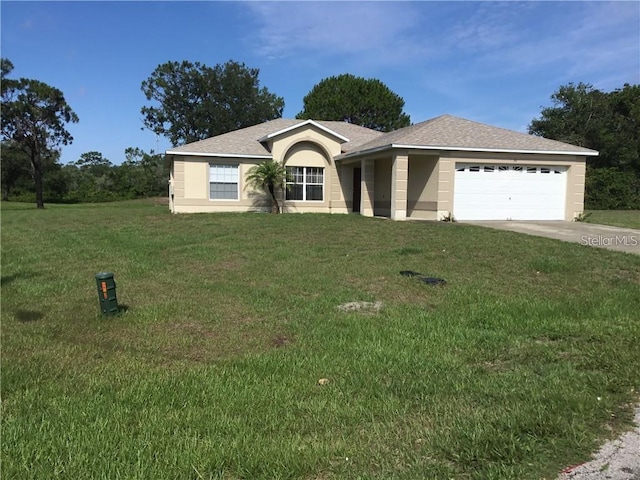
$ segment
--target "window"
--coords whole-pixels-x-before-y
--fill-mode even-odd
[[[238,165],[220,164],[210,164],[209,174],[210,190],[210,199],[213,200],[238,200]]]
[[[317,167],[287,167],[286,200],[311,201],[323,201],[324,175],[324,169]]]
[[[494,172],[495,168],[494,166],[484,166],[483,168],[484,172]]]
[[[548,174],[552,171],[550,169],[545,167],[541,167],[541,169],[540,170],[542,174]]]
[[[526,172],[529,173],[537,173],[537,167],[526,167]]]
[[[506,166],[502,165],[504,166],[499,166],[499,171],[507,171],[509,170],[509,166]]]
[[[523,171],[523,167],[521,166],[513,166],[512,169],[514,171],[522,172]]]
[[[479,172],[480,170],[480,166],[474,165],[476,166],[470,166],[469,169],[470,172]]]

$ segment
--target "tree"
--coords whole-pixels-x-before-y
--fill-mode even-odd
[[[570,83],[559,88],[551,97],[553,106],[542,109],[540,118],[532,120],[529,129],[529,133],[593,149],[599,151],[599,157],[589,157],[587,161],[586,200],[588,208],[633,208],[640,203],[638,188],[640,184],[640,85],[625,84],[622,88],[607,93],[596,89],[591,85],[582,83],[575,84]]]
[[[73,176],[73,196],[74,200],[92,202],[113,200],[117,198],[116,185],[114,177],[114,165],[98,151],[91,151],[81,154],[79,159],[73,164],[77,169]]]
[[[14,65],[13,64],[10,60],[5,58],[1,58],[0,61],[1,78],[4,82],[6,78],[7,75],[14,69]],[[4,85],[2,88],[2,92],[4,93],[5,87]]]
[[[403,110],[405,102],[402,98],[393,92],[383,83],[376,79],[367,79],[349,74],[344,74],[321,80],[303,99],[304,105],[303,111],[298,114],[295,118],[306,119],[344,121],[380,131],[387,132],[411,125],[410,118]]]
[[[147,99],[157,102],[160,106],[145,106],[141,109],[144,125],[157,134],[165,136],[175,145],[192,142],[264,122],[281,117],[284,106],[284,99],[269,92],[265,87],[260,88],[258,78],[259,70],[249,68],[232,60],[212,68],[198,62],[182,61],[184,62],[169,62],[159,65],[147,80],[142,82],[142,89]]]
[[[1,167],[2,197],[2,201],[8,201],[11,190],[23,179],[30,177],[29,164],[29,160],[25,153],[19,149],[11,142],[2,142],[1,149],[2,169]]]
[[[276,214],[280,213],[280,209],[277,197],[277,189],[282,187],[285,182],[287,176],[285,167],[279,162],[272,160],[267,160],[251,168],[248,172],[247,177],[247,181],[250,186],[270,194],[272,202],[272,213]]]
[[[41,81],[23,78],[16,80],[5,79],[14,66],[6,59],[2,59],[2,135],[5,141],[9,141],[26,154],[30,162],[35,187],[37,208],[44,208],[43,189],[43,173],[45,162],[59,146],[71,143],[74,139],[65,128],[66,123],[78,121],[78,117],[67,103],[61,91]]]
[[[125,160],[118,170],[122,177],[129,177],[123,180],[123,186],[128,185],[129,191],[129,195],[133,198],[160,196],[166,196],[168,187],[169,169],[164,160],[164,155],[156,153],[152,150],[148,153],[139,148],[128,147],[125,151],[126,162]]]
[[[585,203],[593,209],[606,210],[631,209],[640,209],[640,177],[634,175],[630,173],[621,172],[618,168],[606,167],[596,168],[588,167],[586,174],[585,197]]]

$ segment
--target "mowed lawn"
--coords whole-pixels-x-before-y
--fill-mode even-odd
[[[2,479],[85,478],[125,479],[357,479],[527,479],[554,478],[562,468],[587,460],[602,441],[629,427],[640,386],[640,256],[461,224],[400,222],[349,215],[169,214],[166,206],[146,201],[97,205],[53,206],[39,212],[29,205],[2,204],[2,384]],[[100,317],[94,275],[101,271],[114,271],[122,315],[111,318]],[[379,313],[340,312],[336,307],[349,301],[382,301]],[[398,274],[405,269],[447,279],[446,286],[431,286]]]
[[[593,210],[587,212],[586,222],[605,225],[609,225],[640,230],[640,210]]]

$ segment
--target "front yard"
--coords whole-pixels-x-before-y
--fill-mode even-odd
[[[585,212],[589,215],[586,220],[587,222],[605,225],[609,225],[640,230],[640,210],[593,210]]]
[[[525,479],[554,478],[563,467],[585,461],[602,440],[628,427],[640,387],[640,257],[541,238],[459,224],[398,222],[344,215],[197,214],[172,216],[161,206],[145,201],[98,205],[50,206],[43,211],[9,203],[2,206],[2,478],[221,478],[291,478],[312,479],[387,478]],[[100,318],[94,274],[106,270],[114,272],[123,315]],[[350,301],[381,301],[379,313],[340,312],[336,307]],[[431,286],[398,274],[405,269],[447,279],[445,286]]]

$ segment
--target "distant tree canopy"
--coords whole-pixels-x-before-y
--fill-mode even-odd
[[[640,85],[625,84],[622,89],[617,89],[611,92],[603,92],[588,84],[580,83],[576,84],[570,83],[559,88],[551,97],[553,106],[542,109],[540,118],[533,120],[529,127],[529,133],[600,151],[599,157],[588,157],[585,200],[588,209],[603,209],[640,208]]]
[[[387,132],[411,125],[410,118],[403,110],[405,102],[400,96],[390,90],[384,83],[376,79],[367,79],[349,74],[343,74],[321,80],[303,99],[304,108],[295,118],[337,121],[343,121],[380,131]]]
[[[20,149],[11,142],[2,142],[0,154],[1,158],[1,166],[2,200],[8,200],[10,194],[18,185],[31,178],[30,171],[30,161],[25,152]]]
[[[159,65],[147,80],[142,82],[142,89],[147,99],[155,102],[158,106],[142,106],[143,124],[157,134],[165,136],[175,145],[188,143],[260,123],[281,117],[284,106],[284,99],[260,87],[258,76],[260,70],[249,68],[242,63],[231,61],[211,67],[195,62],[184,61],[180,62],[169,62]]]
[[[74,140],[66,128],[66,123],[78,122],[78,117],[67,103],[61,91],[38,80],[22,78],[17,80],[7,78],[14,65],[7,59],[1,59],[1,88],[2,128],[3,145],[10,154],[13,163],[21,159],[29,162],[34,185],[37,208],[44,208],[43,187],[43,177],[47,161],[57,156],[59,147],[70,143]],[[17,151],[23,152],[18,156]]]
[[[58,164],[59,156],[57,150],[54,156],[46,158],[44,164],[45,180],[43,184],[43,194],[45,201],[59,203],[100,202],[162,196],[167,196],[169,172],[164,160],[164,155],[145,152],[138,148],[129,148],[124,151],[125,160],[119,165],[114,164],[97,151],[84,152],[77,161],[64,165]],[[32,201],[34,194],[33,182],[30,182],[30,174],[21,167],[20,157],[25,154],[3,141],[2,148],[2,157],[3,165],[2,172],[3,200]]]

